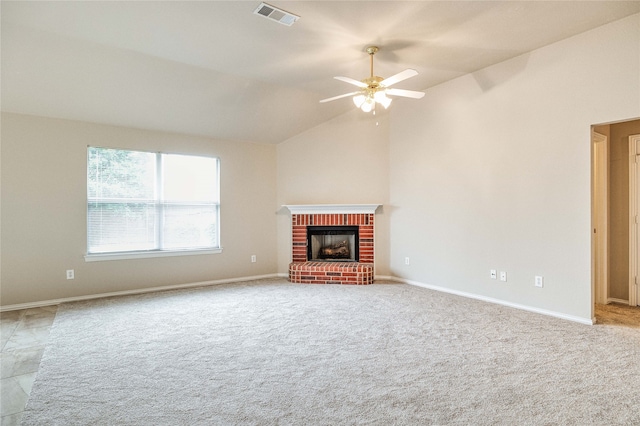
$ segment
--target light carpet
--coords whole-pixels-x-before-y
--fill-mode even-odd
[[[278,279],[65,304],[59,307],[23,419],[23,425],[341,425],[346,424],[379,425],[640,425],[640,330],[636,328],[585,325],[402,284],[377,284],[369,286],[299,285]]]

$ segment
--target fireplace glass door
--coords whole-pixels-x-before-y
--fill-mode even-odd
[[[307,257],[309,261],[346,262],[357,262],[359,259],[358,226],[309,226],[307,229]]]

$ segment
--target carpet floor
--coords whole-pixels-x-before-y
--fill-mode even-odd
[[[640,425],[640,328],[601,325],[589,326],[402,284],[377,284],[369,286],[298,285],[274,279],[202,288],[62,304],[59,308],[23,418],[22,425],[348,425]]]

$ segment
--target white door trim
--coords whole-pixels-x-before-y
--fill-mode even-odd
[[[593,300],[599,304],[608,304],[608,299],[608,178],[608,137],[592,130],[592,255]]]
[[[637,195],[638,185],[638,165],[637,158],[640,153],[640,135],[629,135],[629,305],[634,306],[638,305],[638,263],[637,259],[638,255],[638,237],[637,233],[638,219],[639,212],[638,211]]]

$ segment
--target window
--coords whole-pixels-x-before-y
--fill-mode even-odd
[[[193,250],[219,249],[219,163],[217,158],[89,147],[87,166],[87,225],[88,229],[87,248],[88,257],[101,254],[134,253],[152,254]]]

